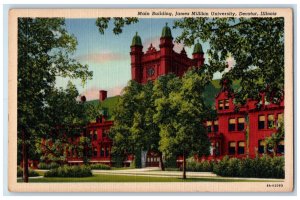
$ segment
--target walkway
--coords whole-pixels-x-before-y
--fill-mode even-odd
[[[132,169],[116,170],[92,170],[93,174],[108,174],[119,175],[138,176],[161,177],[176,177],[181,178],[183,172],[181,171],[161,171],[160,168],[151,167],[151,168]],[[186,172],[187,179],[188,178],[207,178],[222,179],[251,180],[257,180],[276,181],[280,181],[284,179],[273,179],[257,178],[253,178],[233,177],[221,177],[211,172]]]

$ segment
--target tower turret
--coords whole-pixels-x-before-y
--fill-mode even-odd
[[[199,40],[198,40],[194,47],[193,53],[192,53],[194,61],[195,59],[196,65],[197,67],[201,67],[204,63],[204,53],[202,47],[202,46],[199,42]]]
[[[142,74],[142,66],[141,62],[143,54],[142,48],[143,50],[142,41],[140,37],[136,31],[136,33],[134,37],[133,36],[131,47],[130,45],[131,51],[130,53],[131,57],[131,68],[132,80],[134,80],[140,83],[141,82]]]
[[[161,59],[160,63],[161,69],[159,73],[159,75],[162,75],[167,74],[172,71],[171,66],[172,68],[172,57],[174,44],[173,43],[173,39],[170,27],[168,27],[168,23],[165,23],[167,24],[163,27],[162,32],[160,39],[160,43],[159,48],[160,46]]]

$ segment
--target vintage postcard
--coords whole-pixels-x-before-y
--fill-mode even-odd
[[[14,192],[289,192],[293,191],[293,143],[293,10],[288,8],[222,8],[158,9],[142,8],[138,9],[12,9],[9,13],[9,174],[9,191]]]

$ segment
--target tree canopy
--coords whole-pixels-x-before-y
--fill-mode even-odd
[[[237,102],[244,103],[248,98],[257,99],[261,98],[260,94],[265,92],[265,96],[269,102],[277,103],[283,99],[284,91],[284,18],[204,18],[198,18],[190,18],[174,19],[173,29],[181,29],[181,34],[175,38],[175,42],[180,42],[187,46],[193,45],[198,39],[209,44],[209,48],[206,54],[208,59],[206,63],[208,72],[211,74],[218,72],[222,72],[222,78],[233,80],[240,80],[240,88],[234,91]],[[120,34],[125,26],[138,22],[138,18],[119,18],[115,19],[107,18],[98,18],[96,24],[102,34],[108,26],[110,20],[114,20],[114,26],[113,33]],[[228,58],[233,58],[235,63],[231,69],[228,69]]]
[[[55,82],[57,76],[66,77],[73,79],[81,79],[83,83],[92,76],[92,72],[88,71],[88,66],[80,64],[73,56],[77,45],[77,40],[73,35],[69,34],[66,28],[64,18],[18,18],[18,138],[22,140],[23,146],[24,176],[25,182],[28,182],[28,147],[34,148],[34,142],[37,138],[50,132],[53,127],[51,123],[52,117],[58,120],[62,119],[55,118],[60,116],[53,116],[54,112],[61,112],[58,114],[68,114],[63,116],[67,118],[60,123],[75,123],[70,119],[72,110],[66,111],[66,107],[59,111],[54,108],[49,108],[52,100],[50,94],[55,92]]]

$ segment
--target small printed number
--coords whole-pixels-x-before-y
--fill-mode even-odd
[[[267,184],[267,187],[283,187],[283,184]]]

